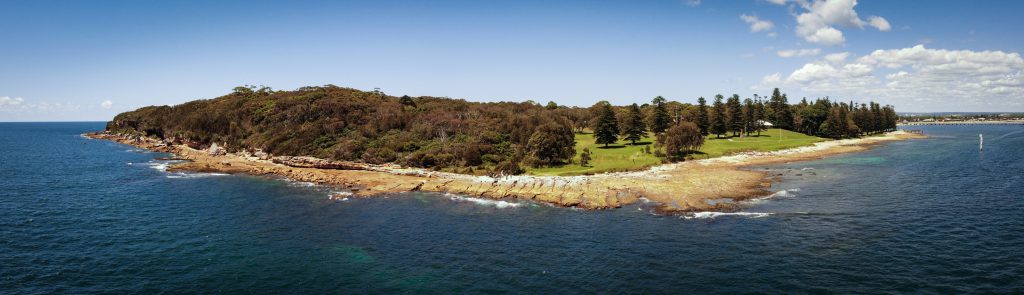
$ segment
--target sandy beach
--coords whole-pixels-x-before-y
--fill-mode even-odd
[[[749,166],[810,160],[838,154],[862,151],[873,145],[886,142],[925,137],[922,135],[896,131],[877,136],[821,142],[811,146],[768,152],[750,152],[715,158],[660,165],[642,171],[611,173],[583,176],[535,176],[523,175],[499,177],[477,176],[384,165],[371,165],[356,163],[337,163],[330,169],[322,169],[315,165],[306,165],[289,157],[259,158],[249,154],[221,153],[194,149],[184,145],[169,145],[160,140],[143,137],[128,137],[104,132],[86,134],[89,138],[110,140],[154,151],[172,153],[175,157],[188,161],[170,166],[168,171],[210,172],[258,175],[275,175],[293,180],[341,187],[352,191],[353,196],[370,197],[383,194],[413,191],[426,191],[458,194],[491,199],[512,198],[530,200],[561,206],[589,209],[602,209],[615,208],[644,199],[660,204],[658,210],[664,212],[733,211],[739,208],[736,202],[770,194],[771,180],[765,172],[743,169]],[[324,160],[310,159],[314,162]]]

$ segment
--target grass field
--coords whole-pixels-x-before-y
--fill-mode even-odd
[[[621,142],[606,147],[595,143],[592,134],[587,133],[575,135],[577,156],[573,160],[575,164],[566,165],[559,167],[527,168],[528,174],[539,175],[555,175],[564,176],[590,174],[606,172],[638,170],[647,167],[660,164],[661,159],[643,151],[644,147],[653,143],[655,138],[646,137],[635,145],[631,145],[627,142]],[[709,136],[699,154],[693,155],[698,158],[709,158],[749,151],[772,151],[810,145],[816,142],[829,140],[800,133],[777,129],[770,129],[755,137],[741,137],[717,139],[713,136]],[[592,153],[592,159],[590,165],[583,167],[578,164],[580,155],[584,148],[589,148]]]

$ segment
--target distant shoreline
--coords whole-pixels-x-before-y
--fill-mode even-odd
[[[190,161],[169,166],[169,171],[210,172],[257,175],[275,175],[294,180],[342,187],[351,190],[353,196],[370,197],[382,194],[415,191],[424,191],[461,194],[491,199],[510,198],[526,199],[560,206],[587,209],[601,209],[616,208],[642,200],[660,203],[658,210],[664,212],[733,211],[740,208],[739,201],[768,195],[772,180],[766,172],[743,169],[748,166],[811,160],[833,155],[862,151],[878,143],[925,137],[902,131],[895,131],[877,136],[821,142],[811,146],[768,152],[750,152],[715,158],[660,165],[642,171],[610,173],[585,176],[530,176],[522,175],[499,177],[477,176],[387,165],[353,164],[336,169],[321,169],[306,165],[297,165],[275,159],[262,159],[246,154],[221,153],[194,149],[184,145],[168,145],[160,140],[138,136],[130,137],[104,132],[84,134],[89,138],[109,140],[153,151],[172,153],[175,157]]]
[[[1024,125],[1024,120],[1001,120],[997,121],[945,121],[923,122],[916,122],[898,123],[897,126],[916,126],[939,125]]]

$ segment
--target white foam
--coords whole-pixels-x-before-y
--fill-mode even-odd
[[[500,200],[493,200],[476,198],[459,196],[458,195],[446,194],[451,200],[458,201],[462,201],[474,203],[479,205],[488,206],[493,206],[497,208],[513,208],[522,206],[522,203],[517,203]]]
[[[315,187],[319,185],[317,184],[312,182],[292,181],[290,180],[288,181],[289,185],[303,187]]]
[[[752,199],[741,202],[746,204],[754,203],[758,203],[766,201],[775,198],[780,197],[787,198],[796,196],[793,192],[799,192],[801,188],[792,188],[794,189],[789,189],[778,191],[767,196]]]
[[[766,217],[772,215],[772,213],[754,212],[722,212],[707,211],[703,212],[697,212],[681,216],[686,219],[713,219],[722,216],[736,216],[752,218],[759,218]]]
[[[178,172],[176,173],[170,173],[165,177],[172,179],[181,179],[200,178],[207,177],[226,176],[230,174],[222,173],[188,173]]]
[[[168,168],[169,163],[164,163],[152,162],[150,163],[149,164],[150,168],[152,168],[159,171],[166,172]]]
[[[329,200],[344,201],[348,201],[349,199],[348,197],[353,195],[353,193],[352,192],[342,191],[334,191],[329,194],[328,197]]]

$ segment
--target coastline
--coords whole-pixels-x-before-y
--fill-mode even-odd
[[[476,176],[386,165],[372,165],[355,163],[329,164],[318,162],[323,160],[301,157],[258,157],[247,154],[222,153],[194,149],[184,145],[169,145],[160,140],[138,136],[131,137],[103,132],[85,134],[88,138],[109,140],[149,150],[170,153],[188,162],[171,165],[167,171],[210,172],[235,174],[274,175],[294,180],[341,187],[352,191],[353,196],[370,197],[383,194],[416,191],[451,193],[491,199],[514,198],[592,210],[616,208],[645,199],[659,204],[657,211],[675,213],[706,211],[734,211],[740,208],[739,201],[768,195],[772,181],[765,172],[744,169],[749,166],[812,160],[833,155],[863,151],[874,145],[886,142],[926,137],[902,131],[895,131],[877,136],[821,142],[810,146],[767,152],[749,152],[715,158],[660,165],[640,171],[611,173],[582,176],[536,176],[522,175],[499,177]],[[315,168],[327,165],[333,169]]]

